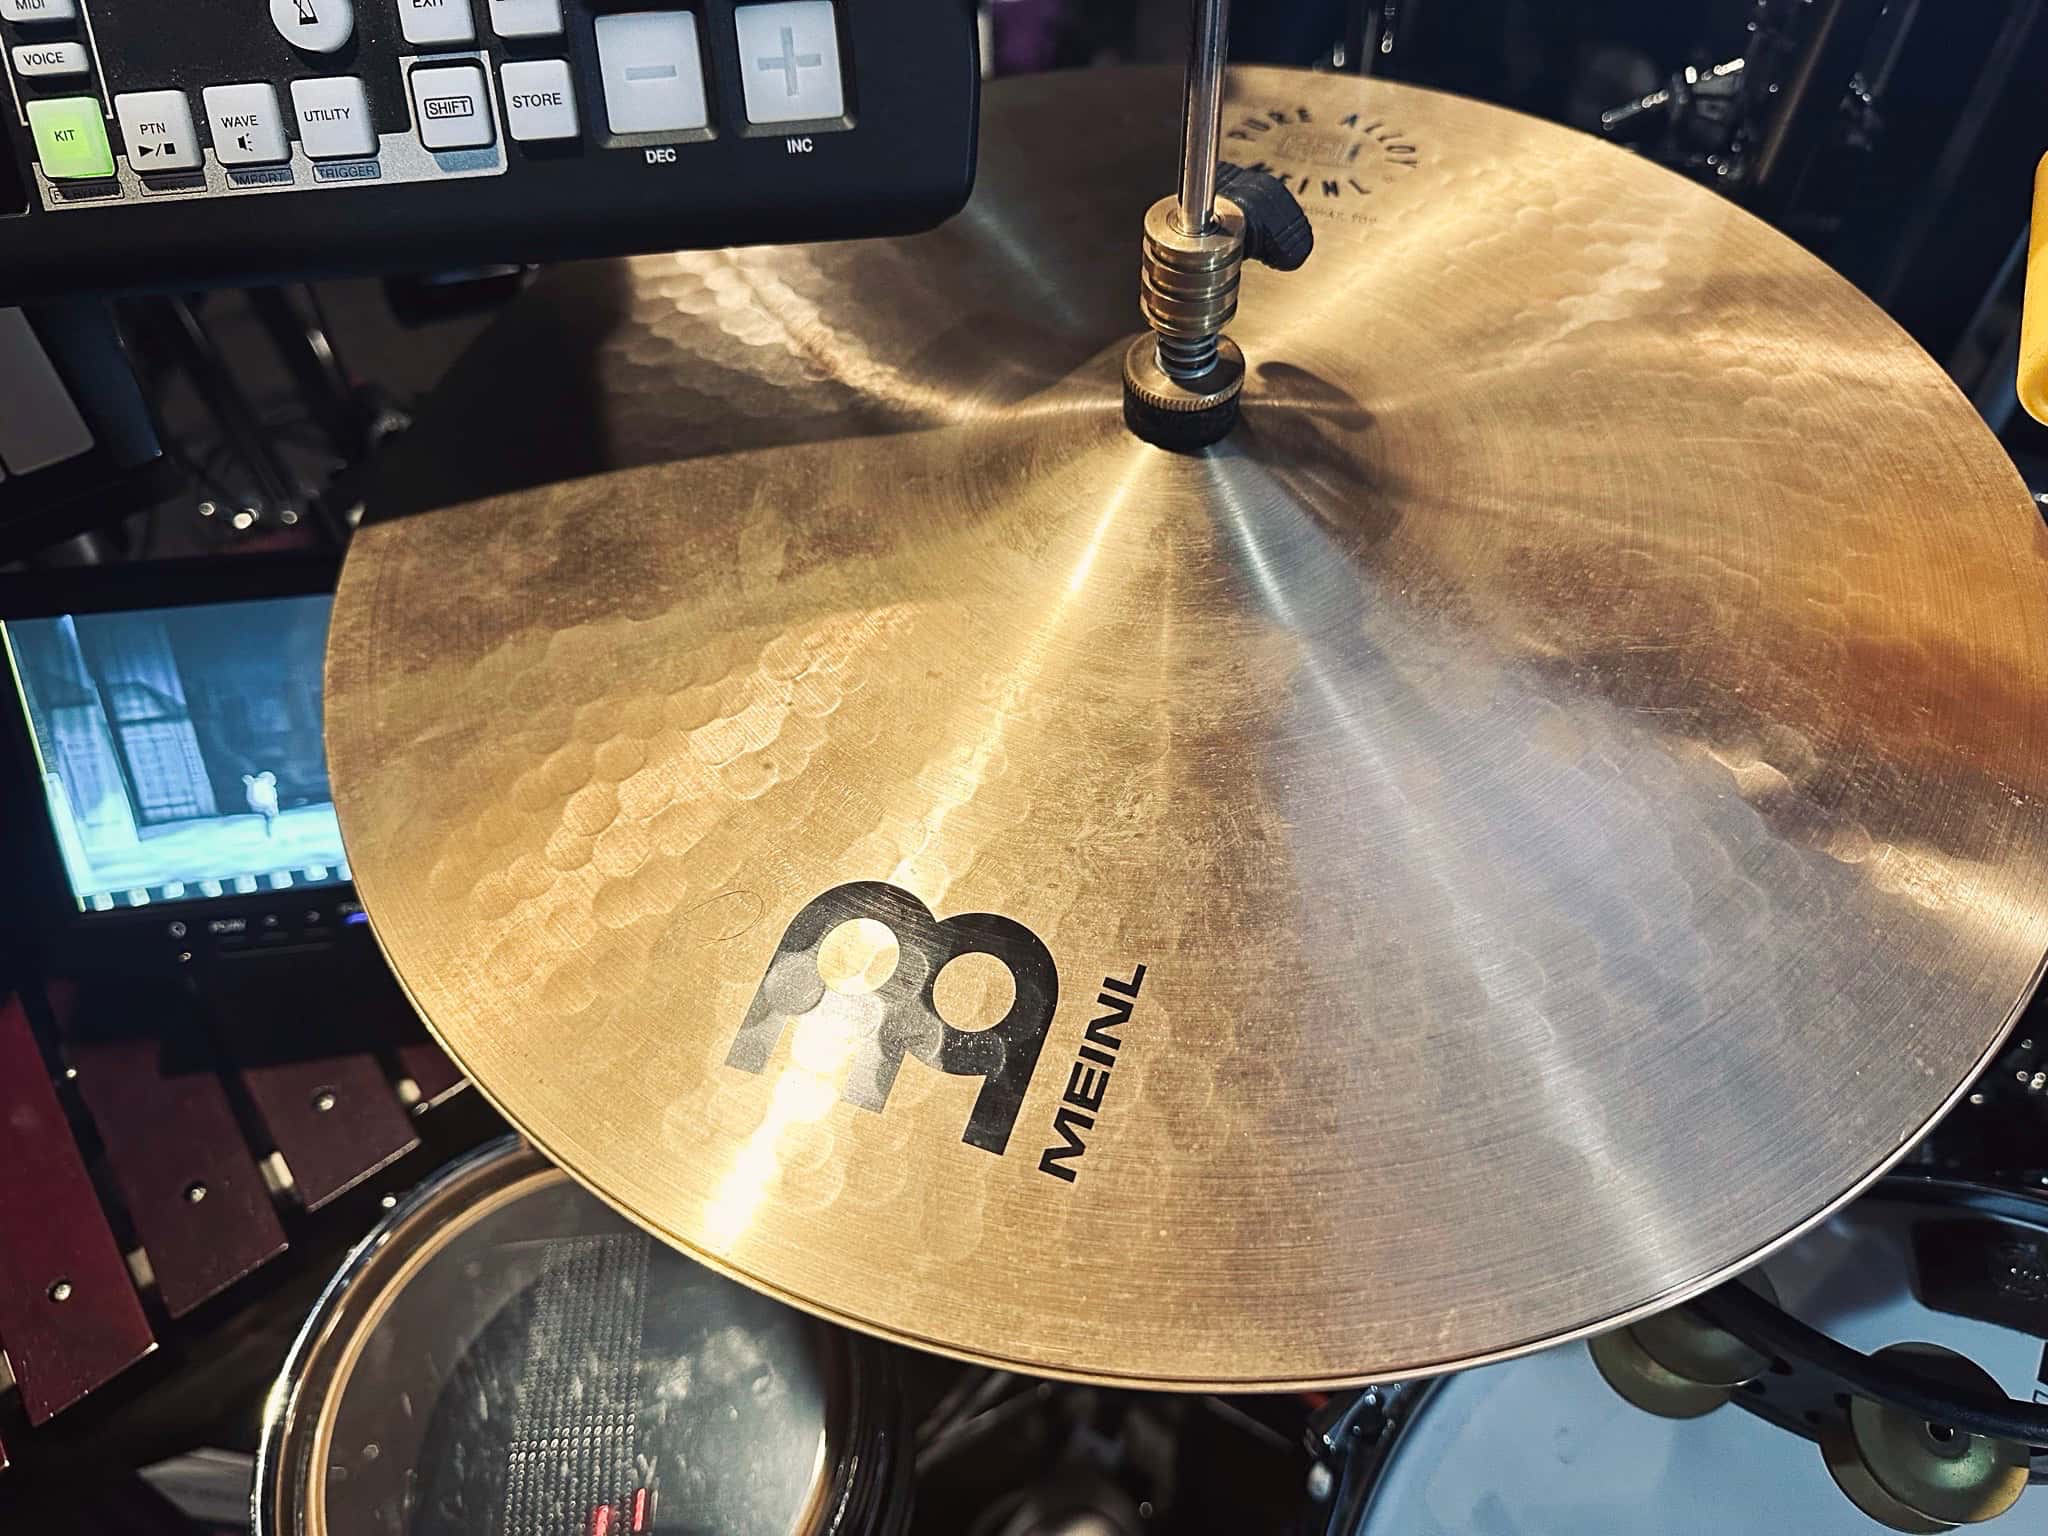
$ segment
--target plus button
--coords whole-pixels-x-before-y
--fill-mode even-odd
[[[787,95],[796,96],[799,88],[799,70],[821,67],[824,61],[819,53],[797,53],[794,30],[790,27],[779,28],[781,51],[779,56],[757,56],[757,69],[764,71],[778,70],[783,73]]]

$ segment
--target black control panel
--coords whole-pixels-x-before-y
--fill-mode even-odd
[[[158,0],[0,0],[0,46],[9,96],[0,109],[0,303],[82,290],[142,290],[354,271],[431,269],[653,250],[908,232],[935,224],[960,207],[972,185],[979,64],[973,0],[218,0],[167,8]]]

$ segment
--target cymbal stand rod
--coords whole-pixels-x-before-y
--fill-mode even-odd
[[[1223,328],[1234,313],[1243,248],[1243,219],[1233,208],[1226,219],[1217,202],[1218,155],[1228,37],[1228,0],[1190,0],[1190,41],[1184,93],[1183,141],[1178,194],[1157,202],[1146,218],[1143,310],[1157,338],[1153,366],[1176,385],[1194,387],[1216,370]]]
[[[1183,234],[1199,235],[1208,231],[1213,220],[1224,78],[1228,47],[1229,0],[1190,0],[1191,42],[1187,69],[1181,180],[1175,223]]]

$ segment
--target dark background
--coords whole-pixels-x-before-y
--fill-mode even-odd
[[[1716,186],[1816,252],[1894,316],[1970,396],[2037,492],[2048,491],[2048,434],[2018,409],[2012,383],[2034,167],[2048,142],[2048,0],[1237,0],[1232,40],[1235,59],[1374,74],[1478,97],[1597,132],[1603,112],[1751,49],[1759,27],[1782,29],[1793,52],[1823,14],[1852,16],[1860,30],[1811,87],[1802,152],[1765,186],[1735,176],[1725,135],[1640,119],[1630,145]],[[0,509],[0,559],[40,567],[345,547],[375,465],[403,436],[416,403],[532,275],[527,268],[481,262],[460,270],[123,301],[113,312],[165,448],[165,476],[114,482],[55,538],[13,537]],[[0,1390],[0,1428],[19,1465],[0,1479],[0,1531],[188,1531],[125,1470],[202,1446],[228,1456],[188,1472],[225,1489],[228,1527],[263,1391],[327,1271],[394,1195],[497,1126],[471,1093],[417,1121],[424,1144],[321,1211],[287,1212],[293,1250],[162,1335],[165,1349],[44,1429],[26,1433]],[[915,1536],[961,1536],[1024,1489],[1112,1509],[1155,1503],[1148,1531],[1271,1531],[1305,1515],[1303,1429],[1321,1404],[1306,1398],[1161,1398],[1047,1386],[925,1359],[914,1366],[917,1411],[934,1426]],[[987,8],[988,68],[996,76],[1179,59],[1186,48],[1183,0],[1003,0]],[[2048,1116],[2036,1040],[2024,1030],[1975,1094],[1914,1157],[1917,1164],[2035,1186],[2048,1179]],[[219,683],[218,713],[275,690],[268,662],[181,634],[174,643]],[[332,955],[312,984],[283,966],[268,984],[288,1009],[350,996]],[[216,743],[207,767],[223,809],[242,806],[236,751]],[[311,764],[268,764],[285,803],[316,794]],[[0,942],[0,982],[33,974],[34,956]],[[271,1017],[249,1017],[242,1039],[280,1039]],[[107,1184],[85,1115],[71,1104],[89,1160]],[[222,736],[287,727],[253,717]],[[238,1096],[253,1148],[263,1127]],[[53,1072],[68,1058],[47,1041]]]

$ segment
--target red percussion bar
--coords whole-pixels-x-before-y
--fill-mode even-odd
[[[67,1123],[31,1028],[17,998],[0,1003],[0,1235],[0,1346],[6,1349],[31,1423],[41,1424],[155,1349],[155,1340]]]

